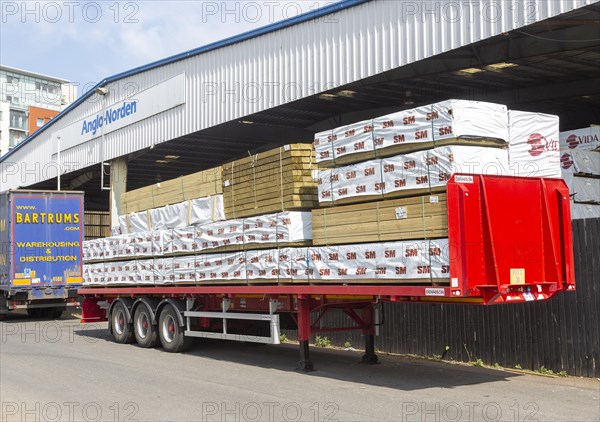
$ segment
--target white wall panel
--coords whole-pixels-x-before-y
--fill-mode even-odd
[[[376,0],[337,12],[333,17],[307,21],[284,29],[128,76],[107,85],[111,93],[111,103],[125,99],[135,90],[144,90],[181,73],[186,72],[186,104],[105,135],[105,158],[112,159],[166,141],[298,99],[282,89],[291,84],[298,84],[303,98],[333,87],[349,83],[557,15],[595,2],[595,0],[477,0],[451,2],[426,0],[421,2]],[[101,101],[94,95],[56,121],[46,130],[0,161],[0,190],[30,185],[54,177],[56,173],[56,163],[52,157],[56,150],[56,138],[65,127],[102,110]],[[99,160],[99,138],[63,153],[60,161],[74,163],[68,168],[72,171]],[[248,84],[259,84],[263,94],[253,102],[246,98]],[[270,83],[279,84],[274,95],[266,95],[265,88]],[[207,87],[218,86],[217,95],[207,95]],[[459,5],[460,15],[453,17],[451,8]]]

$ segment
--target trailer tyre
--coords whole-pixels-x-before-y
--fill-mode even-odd
[[[135,338],[139,346],[146,348],[152,348],[157,347],[160,343],[157,326],[152,324],[151,314],[147,306],[142,303],[136,309],[134,315],[134,330]]]
[[[111,323],[113,335],[116,342],[121,344],[132,343],[134,340],[134,334],[132,325],[127,322],[127,314],[124,303],[118,302],[120,303],[116,303],[112,310],[111,315],[110,323]]]
[[[160,314],[158,328],[160,341],[166,352],[177,353],[182,352],[188,349],[191,343],[191,338],[184,336],[184,329],[179,326],[178,312],[172,305],[168,304],[162,310]]]

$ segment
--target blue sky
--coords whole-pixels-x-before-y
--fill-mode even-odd
[[[11,66],[67,79],[79,84],[78,94],[104,78],[119,72],[250,30],[330,4],[335,1],[117,1],[16,1],[0,0],[0,63]]]

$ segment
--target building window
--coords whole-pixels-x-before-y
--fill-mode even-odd
[[[10,110],[10,120],[9,125],[11,129],[16,129],[27,130],[28,126],[28,120],[26,112],[17,110]]]
[[[25,137],[25,135],[21,132],[10,130],[9,133],[9,146],[10,148],[14,147],[22,141]]]
[[[42,127],[44,124],[44,118],[38,118],[37,117],[36,122],[37,127]]]
[[[12,84],[18,84],[19,82],[19,78],[17,77],[11,76],[7,76],[7,83]]]

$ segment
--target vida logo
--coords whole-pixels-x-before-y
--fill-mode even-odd
[[[561,156],[561,160],[560,158],[562,168],[566,170],[570,168],[573,164],[573,162],[570,154],[566,153]]]

